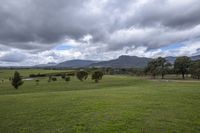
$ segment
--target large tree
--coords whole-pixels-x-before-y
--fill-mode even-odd
[[[23,84],[23,81],[22,80],[19,72],[15,71],[14,76],[12,79],[12,84],[16,90],[17,89],[18,89],[19,86]]]
[[[156,59],[154,59],[150,61],[147,66],[145,70],[145,72],[151,74],[151,75],[154,79],[158,73],[158,64]]]
[[[190,58],[186,56],[181,56],[183,57],[177,57],[174,64],[174,68],[177,73],[178,74],[182,74],[182,78],[185,79],[185,74],[189,72],[189,68],[191,63],[191,59]]]
[[[157,63],[157,65],[158,69],[157,69],[159,74],[161,74],[162,78],[163,80],[165,75],[165,73],[166,75],[169,70],[171,65],[172,64],[168,62],[165,58],[160,57],[156,59]]]
[[[149,73],[150,74],[155,78],[156,75],[161,75],[163,80],[164,77],[165,75],[169,70],[171,65],[168,61],[167,63],[167,60],[165,58],[159,57],[159,58],[151,60],[148,64],[146,69],[146,73]]]
[[[191,63],[190,70],[192,77],[192,78],[199,79],[200,79],[200,60],[196,60],[198,61],[194,61]]]

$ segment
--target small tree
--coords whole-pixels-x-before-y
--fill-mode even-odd
[[[190,58],[186,56],[184,56],[176,58],[174,65],[175,72],[176,71],[178,74],[182,74],[182,78],[185,79],[185,74],[189,72],[189,68],[191,63],[191,59]]]
[[[40,80],[38,79],[35,80],[37,86],[38,85],[39,85]]]
[[[16,90],[17,89],[18,89],[19,86],[23,84],[23,81],[22,80],[19,72],[15,71],[14,76],[12,79],[12,84]]]
[[[51,82],[52,80],[52,76],[50,74],[49,77],[48,82]]]
[[[61,76],[62,79],[65,79],[66,78],[66,74],[64,72]]]
[[[96,80],[95,81],[97,84],[99,80],[101,80],[103,76],[103,72],[99,71],[95,71],[92,75],[92,80]]]
[[[85,71],[78,71],[76,75],[79,80],[82,81],[87,79],[88,75],[89,74]]]
[[[70,81],[70,76],[66,76],[68,77],[65,77],[65,81],[67,82]]]

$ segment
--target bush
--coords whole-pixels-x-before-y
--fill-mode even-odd
[[[57,78],[56,77],[52,77],[52,81],[57,81]]]
[[[61,75],[61,78],[64,79],[66,78],[66,74],[65,73]]]
[[[92,75],[92,80],[96,80],[95,81],[97,84],[99,80],[101,80],[103,76],[103,72],[99,71],[95,71]]]
[[[31,74],[28,76],[32,78],[37,77],[46,77],[47,75],[46,74],[42,74],[38,73],[39,74]]]
[[[85,71],[78,71],[76,75],[79,80],[82,81],[87,79],[88,75],[89,74]]]
[[[65,78],[66,83],[67,82],[70,81],[70,77],[68,76],[66,77]]]

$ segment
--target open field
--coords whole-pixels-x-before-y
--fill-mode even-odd
[[[11,133],[15,132],[20,133],[25,133],[30,132],[34,133],[39,132],[46,133],[53,132],[82,133],[141,133],[200,133],[200,82],[180,82],[156,80],[151,81],[151,80],[128,76],[104,76],[102,81],[97,84],[93,82],[90,78],[83,82],[78,81],[74,76],[69,83],[61,79],[55,82],[48,83],[46,78],[41,78],[39,85],[36,85],[35,81],[26,81],[17,91],[11,86],[9,81],[0,84],[0,133],[8,132]],[[7,78],[11,76],[13,72],[6,70],[4,71],[0,71],[0,79]],[[20,72],[23,76],[27,76],[31,73],[38,73],[38,70],[22,70]],[[40,70],[42,72],[54,72],[54,70]]]

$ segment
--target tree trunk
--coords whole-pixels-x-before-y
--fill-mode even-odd
[[[186,74],[182,73],[182,78],[185,79],[185,75]]]
[[[162,79],[164,79],[164,74],[162,74]]]

